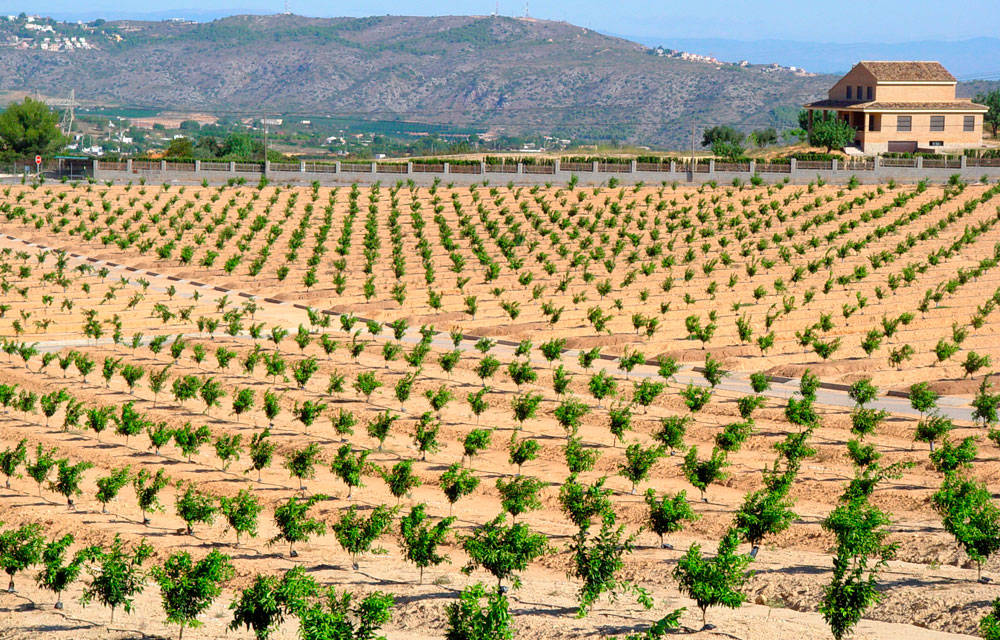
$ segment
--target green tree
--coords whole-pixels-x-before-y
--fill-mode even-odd
[[[449,560],[448,555],[443,555],[438,552],[438,547],[444,544],[455,520],[454,517],[443,518],[431,526],[429,517],[426,513],[426,504],[419,503],[412,507],[409,513],[400,519],[400,542],[406,559],[416,565],[419,571],[419,580],[418,584],[422,584],[423,575],[425,568],[438,565]]]
[[[175,509],[178,516],[186,523],[188,536],[193,534],[193,525],[196,523],[213,524],[217,508],[213,497],[197,489],[193,483],[188,483],[185,492],[175,500]]]
[[[518,474],[520,476],[522,464],[537,459],[541,446],[537,440],[527,439],[518,439],[516,433],[511,436],[508,447],[509,455],[509,463],[517,466]]]
[[[321,451],[320,447],[317,443],[313,442],[301,449],[294,450],[284,458],[284,466],[289,472],[290,477],[298,479],[299,485],[299,491],[304,491],[303,480],[311,479],[315,477],[315,466]]]
[[[746,595],[740,590],[749,577],[744,569],[753,559],[736,552],[739,543],[738,532],[731,527],[719,543],[716,556],[710,559],[703,557],[700,544],[693,544],[679,560],[672,574],[677,581],[680,591],[694,600],[703,615],[703,625],[707,625],[706,616],[707,609],[712,606],[721,606],[733,609],[739,608],[746,601]]]
[[[88,461],[81,461],[74,465],[70,464],[67,459],[61,459],[57,461],[57,472],[56,479],[52,484],[51,488],[61,495],[65,497],[70,508],[74,507],[73,497],[83,494],[80,485],[84,472],[94,467],[94,464]]]
[[[398,509],[380,505],[372,509],[367,518],[362,518],[359,514],[357,505],[352,505],[341,511],[341,517],[331,526],[341,547],[351,555],[354,569],[358,570],[358,559],[361,554],[371,551],[380,551],[377,549],[372,549],[372,545],[389,529]]]
[[[666,494],[658,500],[654,488],[648,488],[645,494],[645,501],[649,509],[648,518],[648,524],[651,531],[659,536],[661,548],[673,549],[673,547],[664,543],[663,538],[665,534],[682,531],[685,521],[692,522],[700,518],[692,509],[686,498],[686,491],[680,491],[675,494]]]
[[[0,532],[0,566],[9,577],[8,592],[15,593],[14,578],[17,573],[23,571],[36,564],[41,560],[45,542],[42,536],[42,526],[37,523],[29,523],[15,529],[8,529]]]
[[[604,515],[600,532],[593,536],[589,535],[587,529],[581,529],[575,534],[569,547],[572,557],[570,575],[584,581],[578,593],[579,603],[577,617],[584,617],[603,592],[614,594],[619,591],[633,592],[646,610],[653,608],[653,601],[647,590],[619,577],[619,573],[624,569],[624,556],[631,554],[634,549],[635,534],[626,537],[624,525],[616,526],[614,514],[608,511]]]
[[[351,499],[354,488],[360,488],[364,486],[362,478],[366,471],[370,470],[371,464],[366,461],[370,451],[360,451],[354,455],[349,444],[343,444],[339,449],[331,464],[331,471],[347,485],[349,490],[347,498]]]
[[[286,617],[300,613],[308,603],[308,599],[316,597],[319,592],[319,586],[313,578],[305,573],[305,567],[299,566],[285,572],[280,580],[276,577],[257,574],[250,586],[241,591],[239,597],[232,602],[229,607],[233,612],[233,619],[227,629],[236,631],[243,627],[254,632],[256,640],[267,640],[280,626]]]
[[[652,467],[665,453],[660,445],[656,445],[646,448],[639,443],[633,443],[627,447],[625,454],[625,461],[618,466],[619,474],[629,480],[632,484],[631,493],[635,493],[636,485],[647,478]]]
[[[480,482],[479,478],[475,476],[471,470],[463,468],[459,463],[453,463],[442,475],[439,481],[439,485],[444,493],[449,503],[449,515],[451,515],[454,504],[461,498],[474,492]]]
[[[12,448],[8,447],[2,452],[0,452],[0,471],[6,476],[6,489],[10,490],[10,479],[17,474],[17,469],[25,463],[27,454],[27,438],[22,438],[16,447]]]
[[[949,532],[963,548],[967,554],[977,565],[977,578],[981,577],[981,565],[1000,549],[1000,509],[992,501],[992,497],[985,485],[966,478],[956,473],[949,473],[946,477],[941,489],[932,496],[932,505],[942,517],[945,530]]]
[[[54,448],[50,449],[46,451],[43,445],[39,443],[36,449],[36,456],[34,462],[26,465],[25,469],[28,474],[36,483],[38,487],[38,495],[41,496],[41,490],[42,486],[47,480],[52,468],[56,466],[57,461],[54,456],[58,451]]]
[[[403,460],[398,462],[390,468],[380,468],[380,473],[387,485],[391,494],[397,499],[397,506],[403,496],[407,495],[413,489],[421,485],[422,481],[413,472],[413,460]]]
[[[110,548],[94,554],[95,565],[86,568],[90,577],[90,582],[83,591],[81,603],[85,606],[94,600],[111,609],[111,622],[113,623],[115,610],[120,607],[131,614],[134,597],[143,591],[147,576],[141,567],[153,554],[154,549],[143,540],[130,551],[117,533]]]
[[[728,475],[722,470],[729,465],[725,451],[714,447],[710,457],[705,460],[698,460],[697,447],[692,446],[686,455],[682,467],[682,471],[689,482],[701,492],[702,501],[707,503],[706,490],[712,484],[724,480]]]
[[[1000,89],[996,89],[985,93],[979,93],[974,97],[974,102],[986,106],[988,109],[987,113],[983,115],[984,124],[990,127],[994,137],[997,137],[998,128],[1000,128]]]
[[[315,494],[304,500],[292,497],[274,510],[274,520],[280,532],[268,542],[272,545],[277,542],[284,541],[289,543],[289,557],[298,557],[292,546],[297,542],[307,542],[312,535],[323,535],[327,528],[322,521],[307,517],[308,508],[329,497],[323,494]]]
[[[352,606],[353,596],[346,592],[338,596],[332,585],[319,603],[315,603],[303,609],[299,614],[300,626],[300,635],[303,640],[324,640],[328,639],[345,640],[377,640],[377,633],[381,627],[390,621],[394,600],[391,595],[376,591],[368,595],[356,605]]]
[[[447,621],[445,640],[514,640],[515,632],[507,598],[499,588],[488,593],[480,582],[462,590],[457,602],[446,605],[445,610]],[[485,606],[480,602],[486,597]]]
[[[26,96],[22,103],[11,103],[0,115],[0,149],[21,157],[38,155],[49,156],[60,150],[67,141],[58,128],[58,115],[43,102],[34,100]]]
[[[252,538],[257,538],[259,514],[263,511],[264,507],[249,489],[244,488],[239,491],[237,495],[231,498],[224,496],[219,499],[219,510],[225,518],[228,526],[236,532],[236,544],[239,545],[241,535],[248,535]]]
[[[979,625],[980,634],[986,640],[1000,640],[1000,597],[992,601],[990,612],[980,620]],[[994,128],[994,136],[995,134],[995,126]]]
[[[531,562],[551,552],[546,535],[533,533],[525,523],[518,523],[506,526],[504,514],[499,514],[496,518],[477,528],[474,533],[461,539],[462,546],[469,558],[468,564],[461,570],[468,575],[476,569],[481,567],[493,575],[501,586],[504,580],[511,580],[514,587],[519,587],[521,583],[517,573],[526,569]]]
[[[815,119],[808,136],[810,146],[826,147],[828,154],[834,149],[842,149],[855,141],[856,131],[847,121],[835,118]]]
[[[529,511],[538,509],[542,507],[539,497],[540,490],[549,484],[538,479],[526,476],[516,476],[507,481],[499,477],[495,483],[500,496],[502,508],[512,516],[512,522],[516,522],[518,515]]]
[[[612,490],[603,486],[607,479],[603,477],[596,480],[591,486],[578,482],[576,473],[572,473],[562,486],[559,493],[559,500],[562,511],[572,523],[582,530],[588,529],[591,525],[594,517],[603,516],[612,510],[611,496]]]
[[[213,550],[196,563],[187,552],[180,552],[169,556],[162,567],[154,567],[151,572],[160,589],[163,608],[168,622],[180,625],[179,640],[183,638],[183,632],[186,627],[197,628],[203,624],[196,617],[207,610],[214,600],[222,594],[222,585],[235,575],[235,570],[228,557],[217,550]]]
[[[488,448],[491,443],[492,430],[486,429],[474,429],[469,431],[463,439],[463,459],[468,458],[470,466],[474,457],[480,452]]]
[[[712,127],[706,128],[703,133],[702,144],[703,147],[711,147],[718,142],[726,142],[740,144],[744,141],[744,135],[733,127],[726,125],[718,125]]]
[[[258,482],[261,482],[261,473],[263,469],[269,467],[272,462],[275,449],[275,445],[270,439],[270,430],[266,427],[264,430],[253,435],[251,438],[248,450],[252,466],[243,473],[247,473],[252,470],[258,471]]]
[[[79,576],[83,567],[83,563],[93,556],[94,548],[79,549],[67,563],[68,547],[73,544],[74,538],[72,534],[67,534],[46,544],[41,555],[41,561],[44,567],[37,577],[39,587],[57,593],[56,609],[63,609],[61,598],[62,594]]]
[[[142,469],[133,477],[132,482],[136,497],[137,503],[142,513],[144,525],[148,525],[150,521],[146,514],[164,510],[158,499],[158,493],[170,483],[162,467],[153,475],[147,469]]]

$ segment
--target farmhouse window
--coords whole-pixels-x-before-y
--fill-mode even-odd
[[[945,125],[945,116],[931,116],[930,121],[930,131],[944,131]]]
[[[852,86],[847,86],[846,89],[846,99],[851,101],[852,97]]]
[[[912,121],[912,116],[897,116],[897,132],[907,132],[911,131]]]
[[[856,96],[858,100],[862,100],[863,93],[862,92],[862,86],[858,85],[860,86],[857,86]]]
[[[881,130],[881,116],[877,114],[872,114],[870,117],[870,131],[877,132]]]
[[[963,125],[963,130],[966,132],[971,132],[975,130],[975,116],[964,116]]]
[[[870,86],[867,87],[866,95],[866,99],[870,101],[873,99],[873,88]]]

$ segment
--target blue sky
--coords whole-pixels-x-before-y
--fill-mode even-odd
[[[818,42],[902,42],[933,39],[953,40],[995,35],[996,0],[956,0],[948,2],[921,0],[841,0],[837,2],[776,0],[695,2],[667,0],[578,0],[572,1],[530,0],[529,13],[534,17],[566,21],[608,33],[648,38],[682,38],[783,39]],[[119,0],[34,0],[27,2],[0,0],[0,13],[32,12],[68,19],[114,18],[119,17],[160,19],[171,16],[209,19],[233,13],[276,13],[283,10],[285,0],[228,0],[200,3],[189,0],[160,0],[152,5],[124,3]],[[290,0],[293,13],[314,16],[485,14],[494,11],[496,0],[423,0],[419,3],[394,0],[360,3],[326,2],[318,0]],[[503,15],[524,14],[524,0],[501,0],[500,10]]]

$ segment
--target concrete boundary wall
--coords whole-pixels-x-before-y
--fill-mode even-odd
[[[991,181],[1000,180],[1000,166],[969,166],[964,157],[958,167],[925,167],[921,158],[901,163],[889,163],[882,159],[861,167],[839,167],[837,161],[822,163],[798,163],[793,159],[788,166],[762,165],[759,172],[753,161],[745,170],[717,170],[715,161],[700,165],[692,173],[690,166],[672,163],[661,171],[639,171],[635,164],[606,167],[597,164],[575,171],[564,170],[559,163],[543,166],[517,164],[515,172],[510,164],[505,172],[491,171],[489,165],[463,165],[452,168],[447,164],[435,166],[436,171],[426,171],[427,165],[402,164],[357,163],[345,167],[340,162],[323,166],[323,171],[307,171],[316,164],[301,162],[296,172],[283,163],[280,170],[268,164],[228,163],[228,168],[203,169],[197,161],[188,171],[165,163],[143,163],[141,168],[129,160],[125,164],[94,160],[93,176],[98,181],[163,183],[198,184],[205,180],[215,186],[241,177],[248,183],[256,183],[263,175],[274,184],[307,185],[316,182],[325,185],[372,184],[378,181],[385,185],[408,180],[424,187],[438,180],[444,184],[469,185],[477,183],[531,185],[550,183],[564,185],[575,178],[581,186],[603,185],[613,178],[623,185],[672,183],[685,184],[701,184],[714,181],[721,185],[731,185],[735,179],[747,183],[756,175],[765,183],[788,182],[792,184],[806,184],[820,179],[833,184],[845,184],[854,177],[862,184],[879,184],[892,180],[902,183],[914,183],[924,179],[937,183],[948,181],[956,173],[965,181],[975,182],[984,176]],[[889,164],[909,164],[914,166],[886,166]]]

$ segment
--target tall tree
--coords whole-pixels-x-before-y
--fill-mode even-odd
[[[50,155],[61,149],[67,141],[58,128],[58,115],[49,108],[45,103],[26,97],[22,103],[12,103],[0,115],[0,149],[19,156]]]

